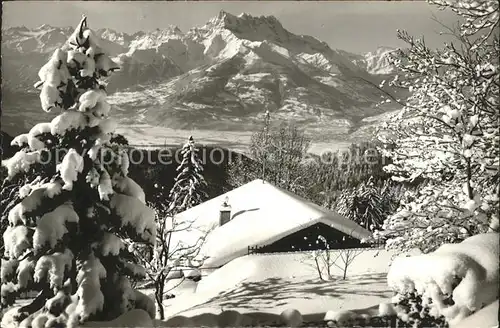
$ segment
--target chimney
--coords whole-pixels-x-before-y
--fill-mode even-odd
[[[226,197],[220,209],[220,213],[219,226],[221,226],[230,221],[231,217],[231,207],[228,203],[228,197]]]

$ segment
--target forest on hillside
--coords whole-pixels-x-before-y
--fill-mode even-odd
[[[198,152],[203,155],[203,175],[207,183],[206,190],[208,200],[258,178],[262,178],[284,189],[295,193],[317,204],[338,212],[372,230],[381,227],[384,216],[394,211],[403,192],[406,187],[418,185],[421,181],[403,185],[392,182],[389,174],[382,169],[384,165],[390,164],[390,159],[382,156],[377,149],[377,144],[373,142],[353,144],[347,150],[315,155],[308,152],[309,143],[304,131],[293,125],[285,124],[271,129],[263,123],[262,130],[255,133],[252,139],[250,156],[220,147],[198,145]],[[127,147],[132,159],[129,171],[129,176],[143,188],[147,201],[158,202],[168,202],[167,196],[173,185],[181,159],[178,155],[183,146],[154,149],[144,149],[129,147],[126,138],[120,135],[115,135],[114,141]],[[10,144],[12,137],[2,132],[2,148],[4,158],[8,158],[18,151],[19,147]],[[263,139],[264,130],[269,132],[272,139],[286,145],[284,149],[276,147],[276,143]],[[265,147],[266,157],[262,151]]]

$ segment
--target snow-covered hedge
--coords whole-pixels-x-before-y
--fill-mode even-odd
[[[394,290],[396,294],[391,302],[368,308],[326,312],[324,320],[329,327],[445,327],[459,325],[473,313],[495,302],[498,304],[499,254],[499,233],[486,233],[467,238],[462,243],[452,244],[445,244],[432,253],[427,254],[401,257],[395,259],[390,268],[387,278],[388,285]],[[487,314],[486,320],[492,321],[491,314]]]

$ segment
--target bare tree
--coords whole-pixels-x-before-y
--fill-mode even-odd
[[[333,262],[334,265],[342,270],[343,274],[343,278],[345,281],[347,274],[347,272],[349,267],[353,262],[355,258],[365,251],[365,249],[363,248],[357,248],[353,249],[344,249],[340,250],[338,259]],[[339,262],[339,264],[336,263]]]
[[[157,220],[157,227],[156,246],[152,251],[143,245],[133,244],[129,245],[131,249],[145,268],[147,279],[152,282],[155,289],[155,300],[157,304],[160,319],[164,320],[163,300],[168,292],[176,287],[166,290],[166,285],[169,280],[175,278],[174,271],[180,271],[179,276],[183,271],[190,270],[199,270],[203,264],[205,258],[199,254],[210,230],[204,230],[194,227],[194,221],[188,221],[178,222],[171,213],[158,211]],[[185,243],[178,241],[172,242],[172,237],[182,233],[190,233],[199,235],[195,241],[189,243]],[[181,284],[186,277],[184,275],[177,286]]]
[[[250,148],[251,157],[254,161],[239,161],[231,165],[229,173],[232,185],[239,186],[255,179],[260,178],[289,191],[301,194],[307,182],[304,161],[307,156],[310,144],[310,140],[306,137],[304,132],[292,124],[287,123],[283,123],[276,127],[272,127],[269,114],[267,112],[262,130],[257,132],[252,135]]]
[[[315,262],[316,268],[320,279],[324,281],[323,272],[326,271],[326,275],[328,279],[332,279],[333,275],[332,272],[332,268],[336,267],[342,271],[343,279],[346,280],[348,269],[355,259],[357,257],[367,249],[363,248],[354,248],[336,249],[332,249],[326,238],[320,235],[318,238],[318,243],[323,245],[325,249],[316,250],[311,253],[312,257]]]
[[[323,277],[320,262],[321,256],[319,252],[313,251],[312,256],[315,262],[316,267],[320,280],[325,280]]]
[[[166,292],[165,286],[175,270],[188,270],[199,269],[203,264],[204,259],[200,255],[201,249],[210,230],[205,231],[194,226],[194,221],[176,221],[176,215],[202,202],[207,196],[205,189],[207,185],[202,174],[203,168],[193,137],[189,137],[188,141],[183,147],[181,152],[183,157],[181,163],[177,169],[178,173],[174,185],[167,196],[163,186],[157,186],[158,192],[155,200],[149,205],[156,210],[156,221],[157,231],[155,248],[132,247],[146,269],[146,275],[153,282],[155,289],[155,298],[158,308],[160,319],[164,319],[164,312],[162,304]],[[182,242],[180,238],[171,238],[180,234],[187,235],[198,236],[196,240],[188,243]]]

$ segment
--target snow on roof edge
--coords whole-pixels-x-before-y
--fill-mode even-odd
[[[227,196],[231,205],[232,195],[236,194],[245,189],[251,190],[260,184],[269,186],[277,192],[297,202],[318,214],[318,219],[322,219],[321,222],[332,227],[337,230],[355,238],[360,240],[370,236],[371,232],[359,225],[357,223],[342,216],[336,212],[325,208],[289,191],[283,189],[261,179],[256,179],[250,182],[204,202],[198,205],[176,215],[177,218],[199,218],[199,213],[205,213],[201,209],[211,207],[218,202],[222,202]],[[300,228],[308,227],[314,223],[307,222],[305,225],[301,223]],[[233,218],[228,224],[238,218]],[[242,219],[241,217],[237,219]]]

